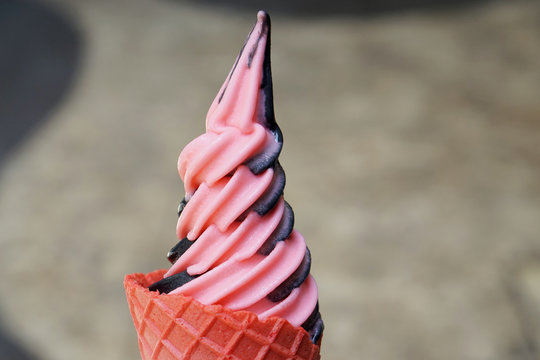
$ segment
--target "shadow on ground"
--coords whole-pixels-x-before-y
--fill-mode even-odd
[[[0,350],[1,358],[5,360],[34,360],[38,358],[28,352],[15,340],[8,334],[3,330],[0,323]]]
[[[31,133],[36,126],[45,121],[50,113],[60,102],[69,89],[76,74],[81,50],[81,39],[77,30],[65,16],[56,9],[34,1],[1,1],[0,6],[0,89],[0,166],[8,154]],[[28,360],[37,358],[23,348],[0,323],[0,357],[5,360]]]
[[[75,77],[81,51],[81,37],[77,30],[67,17],[55,8],[35,1],[1,1],[0,6],[0,84],[0,163],[2,163],[6,155],[30,133],[34,127],[46,119],[49,113],[56,107],[67,92]]]

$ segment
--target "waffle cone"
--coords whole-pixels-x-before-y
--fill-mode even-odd
[[[130,310],[138,336],[139,348],[143,360],[155,359],[210,360],[226,359],[237,360],[277,360],[281,359],[312,360],[320,360],[319,345],[312,343],[308,334],[303,328],[294,326],[284,319],[275,316],[262,321],[254,313],[246,311],[233,311],[218,305],[204,305],[192,298],[177,294],[161,294],[147,290],[149,285],[162,278],[166,270],[158,270],[147,274],[130,274],[125,277],[124,284]]]

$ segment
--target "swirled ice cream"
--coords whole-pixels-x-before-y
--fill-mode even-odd
[[[221,89],[210,107],[206,121],[206,133],[196,138],[183,149],[178,159],[178,170],[185,187],[185,196],[178,209],[177,237],[181,240],[167,253],[172,265],[162,279],[148,288],[163,293],[188,295],[207,305],[218,304],[232,310],[245,310],[253,312],[261,319],[276,316],[286,319],[294,326],[301,326],[309,332],[312,342],[317,343],[323,331],[323,325],[318,308],[318,295],[316,283],[310,273],[311,257],[304,239],[294,227],[294,216],[292,208],[284,199],[285,174],[278,160],[283,141],[282,134],[274,116],[270,59],[270,20],[268,14],[260,10],[257,20]]]

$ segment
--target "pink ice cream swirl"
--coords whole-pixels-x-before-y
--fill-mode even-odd
[[[179,156],[178,169],[185,186],[185,196],[180,205],[177,232],[180,242],[171,249],[167,257],[173,264],[162,280],[152,285],[149,289],[172,294],[179,293],[190,296],[205,304],[220,304],[232,310],[246,310],[255,312],[261,320],[272,315],[287,319],[292,325],[304,327],[310,334],[313,342],[318,342],[323,330],[323,325],[318,308],[318,295],[316,283],[310,273],[311,257],[302,235],[293,229],[294,217],[292,209],[283,199],[285,176],[278,160],[283,141],[281,132],[274,117],[270,60],[270,20],[267,13],[260,11],[255,25],[248,37],[232,69],[209,110],[206,121],[206,133],[198,137],[186,146]]]

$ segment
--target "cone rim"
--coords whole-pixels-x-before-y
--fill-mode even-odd
[[[148,286],[157,281],[162,279],[167,270],[165,269],[161,269],[146,273],[137,273],[127,274],[124,279],[124,285],[128,302],[139,340],[139,348],[143,359],[149,358],[143,352],[143,347],[141,343],[141,335],[137,323],[135,311],[132,305],[137,296],[143,296],[148,302],[174,300],[181,302],[191,302],[195,304],[205,312],[221,316],[244,317],[252,322],[256,322],[262,326],[273,324],[278,322],[289,324],[286,326],[292,328],[298,333],[302,333],[301,337],[309,339],[309,335],[306,330],[299,326],[294,326],[285,319],[273,316],[265,319],[259,319],[256,313],[245,310],[232,310],[218,304],[208,305],[202,303],[192,297],[179,294],[167,294],[149,290]],[[311,343],[310,358],[314,360],[320,358],[320,341],[316,344]]]

